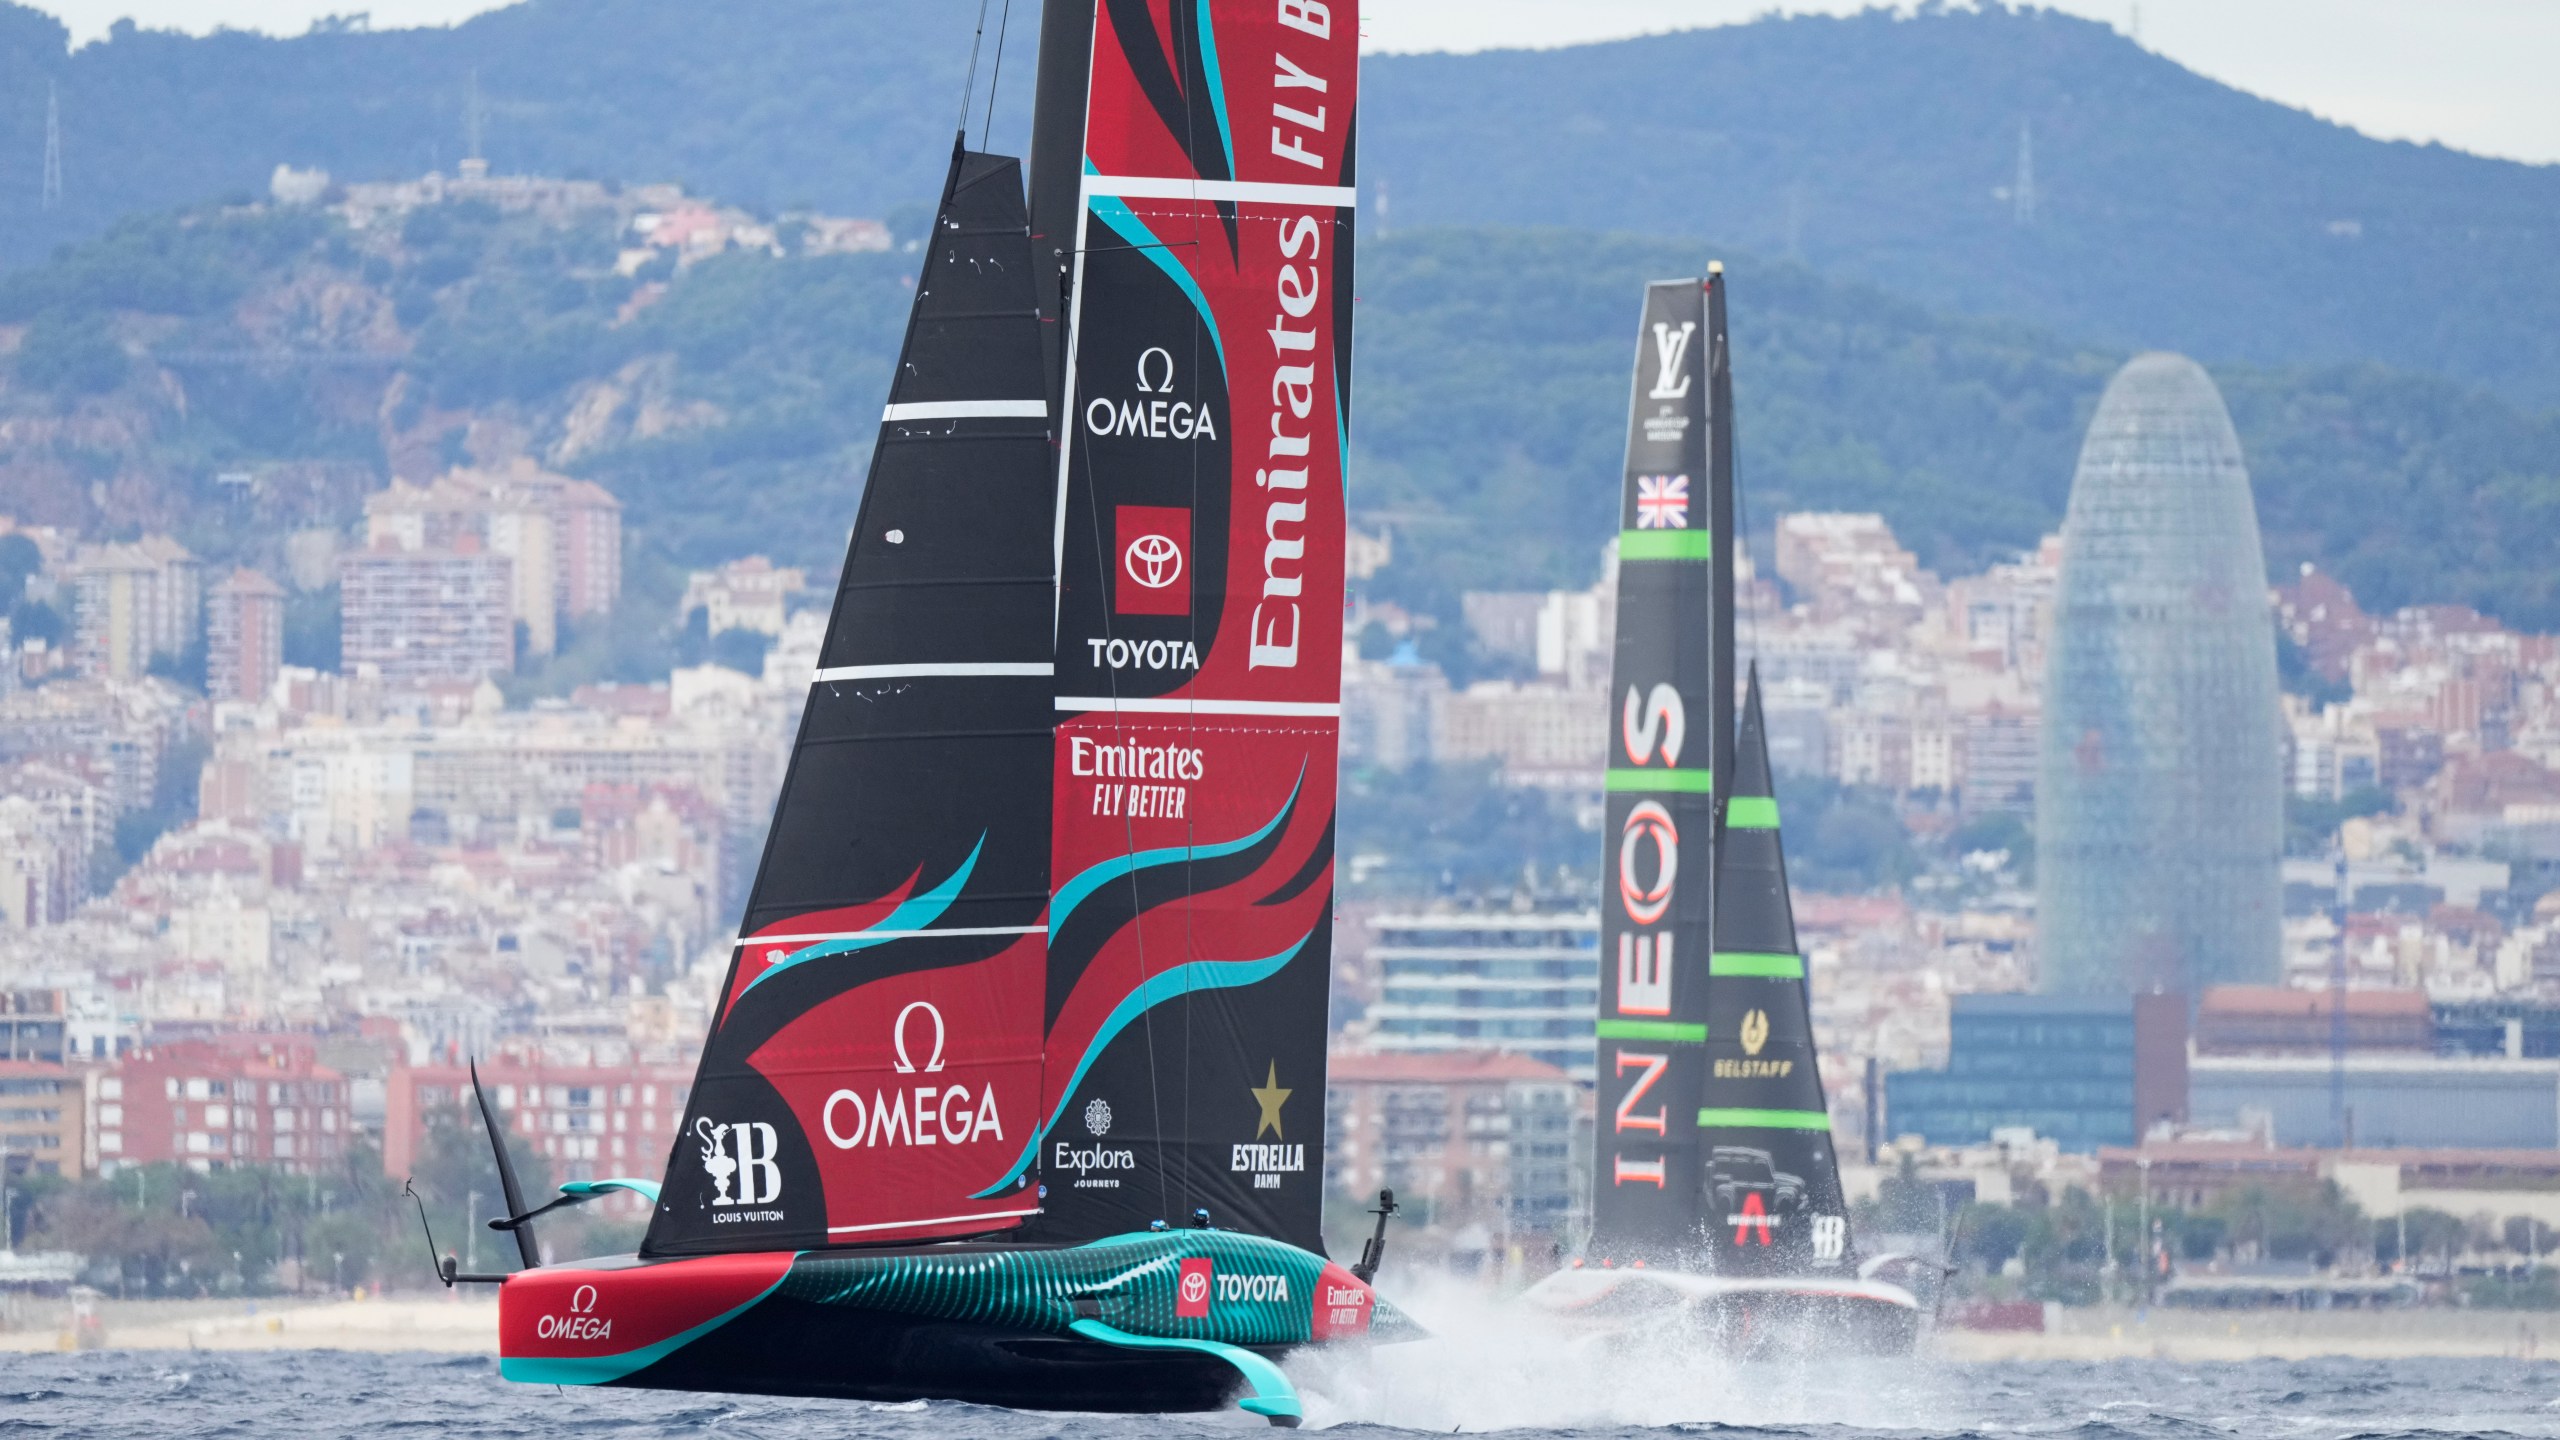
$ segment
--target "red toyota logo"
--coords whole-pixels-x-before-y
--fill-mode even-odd
[[[1181,1262],[1177,1290],[1176,1316],[1183,1318],[1205,1318],[1209,1315],[1214,1261],[1206,1257],[1185,1259]]]
[[[1192,512],[1184,507],[1123,505],[1115,508],[1117,568],[1113,610],[1120,614],[1179,616],[1189,614],[1192,591],[1189,558],[1192,541]]]
[[[1125,550],[1123,563],[1131,579],[1150,589],[1162,589],[1181,577],[1183,564],[1180,547],[1173,539],[1161,534],[1150,533],[1136,537]]]

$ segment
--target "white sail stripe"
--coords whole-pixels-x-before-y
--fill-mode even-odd
[[[1046,925],[998,927],[958,927],[894,931],[870,930],[768,934],[741,938],[734,943],[738,946],[755,946],[810,943],[860,938],[886,940],[925,937],[978,937],[1003,935],[1046,934]]]
[[[1269,182],[1215,181],[1170,177],[1086,176],[1082,182],[1085,196],[1114,196],[1125,198],[1176,199],[1348,207],[1357,205],[1356,187],[1311,185]]]
[[[1046,418],[1048,413],[1045,399],[1022,400],[974,400],[889,404],[884,407],[883,422],[984,418]]]
[[[1027,1209],[972,1213],[952,1216],[903,1220],[860,1225],[830,1226],[828,1234],[848,1234],[918,1226],[949,1224],[969,1221],[1027,1217],[1042,1213],[1038,1207]]]
[[[1233,700],[1198,698],[1119,698],[1104,696],[1058,696],[1054,708],[1063,711],[1112,711],[1135,713],[1284,716],[1289,717],[1339,717],[1340,703]]]
[[[1054,662],[924,662],[830,667],[816,670],[812,683],[909,678],[1040,677],[1054,675]]]

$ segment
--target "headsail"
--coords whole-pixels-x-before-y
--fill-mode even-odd
[[[1018,1225],[1036,1209],[1033,1177],[1007,1174],[1038,1114],[1049,796],[1053,469],[1038,307],[1019,162],[957,149],[917,283],[917,296],[799,737],[644,1254],[799,1248],[988,1231]]]
[[[1710,341],[1705,289],[1697,279],[1651,284],[1640,323],[1622,497],[1603,876],[1602,977],[1598,1026],[1599,1140],[1594,1177],[1594,1254],[1669,1256],[1700,1244],[1698,1201],[1703,1175],[1694,1120],[1707,1032],[1706,955],[1710,940],[1709,838],[1714,824],[1715,715],[1730,699],[1716,688],[1707,621],[1715,605],[1708,496],[1710,427],[1723,419],[1711,406],[1710,365],[1722,362],[1722,345]]]
[[[1086,1239],[1209,1210],[1216,1224],[1319,1246],[1343,560],[1357,14],[1349,0],[1103,0],[1093,32],[1081,222],[1072,292],[1059,550],[1054,842],[1043,1114],[1017,1145],[1016,1173],[1047,1172],[1043,1238]]]
[[[1748,685],[1718,846],[1707,1080],[1698,1125],[1707,1152],[1711,1263],[1720,1274],[1800,1274],[1850,1267],[1848,1221],[1810,1023],[1806,970],[1794,930],[1755,668]]]

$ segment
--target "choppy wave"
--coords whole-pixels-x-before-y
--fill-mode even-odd
[[[2560,1362],[2482,1360],[2022,1363],[1951,1365],[1918,1361],[1791,1364],[1723,1362],[1672,1330],[1604,1342],[1574,1335],[1455,1287],[1398,1296],[1435,1330],[1434,1338],[1412,1344],[1298,1357],[1288,1368],[1306,1393],[1310,1424],[1348,1437],[1495,1432],[1521,1437],[1665,1435],[1732,1440],[2087,1440],[2560,1440]],[[308,1437],[312,1440],[516,1440],[520,1437],[740,1437],[746,1440],[1154,1440],[1258,1433],[1262,1423],[1242,1414],[1154,1417],[1031,1414],[944,1403],[866,1404],[507,1385],[486,1358],[342,1353],[112,1354],[0,1356],[0,1434],[173,1439]]]

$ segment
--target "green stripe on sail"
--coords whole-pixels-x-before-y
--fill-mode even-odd
[[[1615,1019],[1602,1019],[1597,1022],[1597,1033],[1600,1038],[1607,1039],[1703,1044],[1707,1038],[1707,1025],[1676,1022]]]
[[[1742,1108],[1704,1108],[1699,1112],[1698,1123],[1701,1128],[1745,1128],[1811,1131],[1830,1131],[1828,1114],[1822,1111]]]
[[[1653,792],[1699,794],[1713,794],[1712,770],[1706,769],[1666,769],[1662,770],[1612,767],[1605,772],[1604,789],[1609,792]]]
[[[1704,561],[1712,560],[1712,539],[1709,530],[1621,530],[1619,556],[1622,561],[1669,560]]]
[[[1778,804],[1773,797],[1734,796],[1727,801],[1726,825],[1730,829],[1774,830],[1779,828]]]
[[[1798,955],[1756,952],[1716,952],[1710,956],[1710,976],[1788,979],[1802,979],[1805,973],[1802,957]]]

